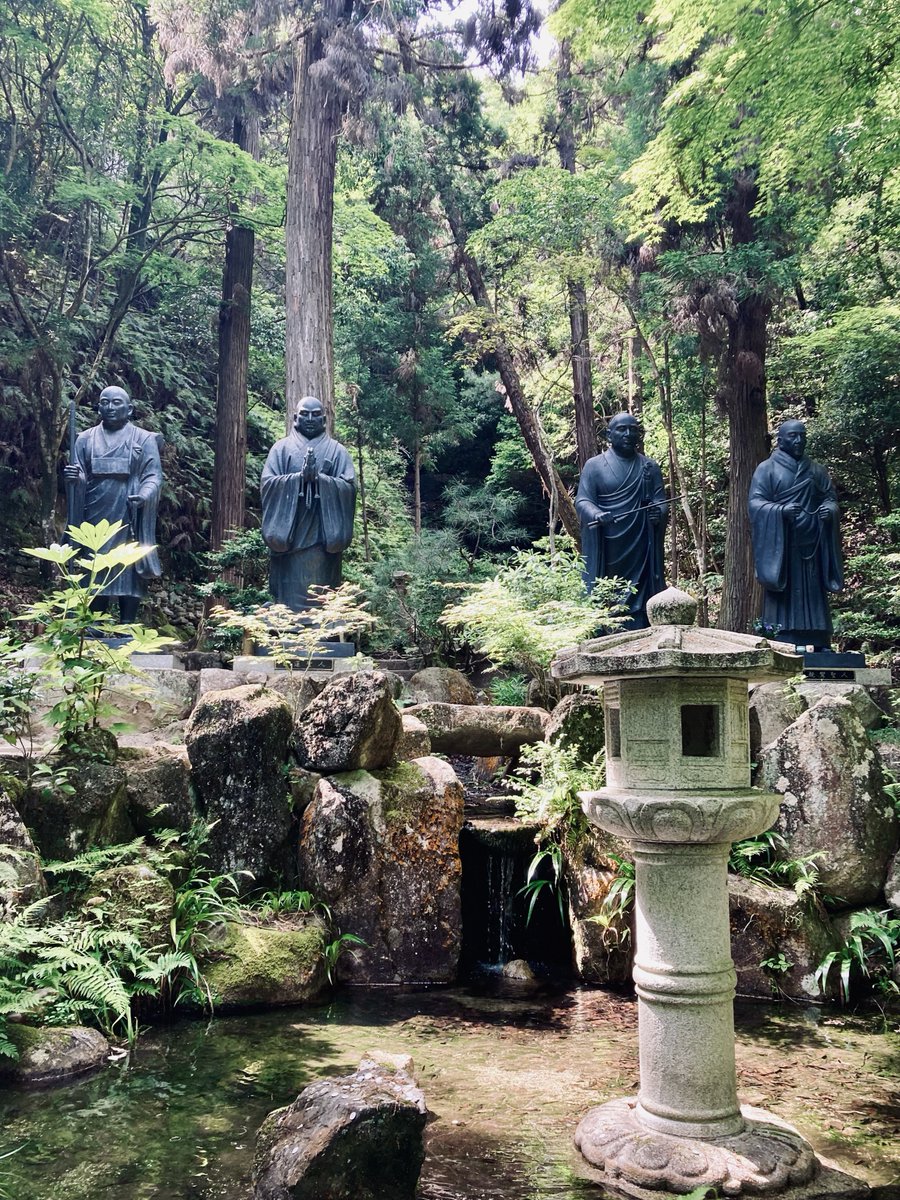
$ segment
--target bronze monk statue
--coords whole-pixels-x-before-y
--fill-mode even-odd
[[[622,628],[647,628],[646,603],[649,598],[665,588],[663,557],[664,527],[668,509],[660,467],[638,451],[642,432],[638,421],[629,413],[618,413],[608,423],[609,449],[588,460],[583,469],[575,501],[581,525],[583,554],[585,559],[585,582],[590,592],[597,577],[620,577],[632,583],[633,593],[621,599],[629,613],[629,621]]]
[[[129,625],[135,622],[140,603],[147,594],[147,579],[161,576],[160,561],[155,547],[158,504],[163,478],[160,456],[161,435],[147,431],[131,423],[133,407],[129,394],[122,387],[112,386],[102,390],[98,399],[99,423],[79,434],[75,442],[74,460],[63,469],[71,498],[67,520],[69,525],[79,525],[83,522],[120,521],[125,527],[107,546],[134,540],[147,548],[146,556],[127,568],[104,589],[96,603],[97,610],[107,610],[113,598],[118,600],[121,621]]]
[[[825,650],[830,646],[832,627],[827,593],[840,591],[843,581],[838,522],[839,511],[834,489],[825,468],[805,457],[806,429],[802,421],[788,420],[778,427],[775,450],[754,472],[749,495],[749,508],[756,575],[764,590],[762,621],[764,631],[783,641]]]
[[[342,552],[352,541],[356,496],[355,470],[346,448],[325,433],[325,414],[320,400],[307,396],[298,403],[291,433],[271,447],[261,478],[263,520],[262,533],[270,552],[270,590],[275,601],[298,611],[311,606],[310,585],[337,587],[341,581]]]

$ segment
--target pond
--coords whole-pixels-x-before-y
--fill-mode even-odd
[[[303,1086],[318,1076],[350,1071],[369,1048],[412,1055],[431,1111],[419,1200],[573,1200],[601,1193],[581,1178],[571,1136],[580,1116],[594,1104],[636,1089],[636,1005],[625,995],[584,988],[518,998],[468,990],[347,993],[327,1006],[177,1023],[148,1030],[134,1053],[80,1083],[49,1091],[6,1090],[0,1096],[0,1151],[20,1149],[0,1164],[0,1194],[15,1200],[248,1200],[256,1130],[268,1111],[292,1101]],[[741,1100],[764,1107],[798,1125],[819,1151],[874,1184],[900,1184],[900,1034],[881,1019],[850,1018],[799,1007],[754,1006],[738,1008],[738,1063]]]

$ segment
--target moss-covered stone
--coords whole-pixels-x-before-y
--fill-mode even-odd
[[[78,1026],[54,1027],[35,1027],[22,1024],[9,1024],[6,1032],[18,1051],[18,1060],[0,1058],[0,1077],[25,1085],[45,1085],[64,1081],[99,1067],[106,1061],[110,1048],[106,1038],[96,1030]]]
[[[70,763],[66,781],[72,788],[71,793],[55,786],[39,792],[33,789],[27,792],[21,802],[21,813],[44,859],[69,860],[93,846],[107,846],[129,841],[135,837],[135,831],[129,819],[125,771],[119,766],[97,761],[82,761],[76,766]]]
[[[293,927],[255,926],[232,922],[220,927],[219,935],[199,957],[200,967],[217,1007],[227,1008],[314,1003],[322,999],[327,990],[327,978],[324,959],[325,931],[321,922],[315,917],[297,917]]]
[[[132,864],[110,868],[95,875],[91,891],[104,898],[111,926],[132,930],[145,949],[171,949],[170,927],[175,901],[174,890],[170,882],[144,864]]]

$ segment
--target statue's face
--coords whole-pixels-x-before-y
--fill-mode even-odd
[[[802,422],[786,422],[779,429],[777,436],[777,446],[796,460],[800,460],[804,454],[806,442],[806,430]]]
[[[315,438],[323,433],[325,429],[325,416],[323,407],[318,399],[310,398],[305,398],[298,404],[293,423],[296,431],[307,439]]]
[[[624,457],[632,457],[637,453],[641,437],[641,428],[636,419],[630,416],[626,416],[620,420],[614,418],[608,428],[608,437],[611,448],[618,454]]]
[[[98,401],[98,410],[101,422],[106,429],[117,429],[123,427],[131,417],[133,410],[132,404],[128,396],[122,389],[114,388],[103,390]]]

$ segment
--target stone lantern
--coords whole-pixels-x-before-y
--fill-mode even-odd
[[[731,957],[726,873],[730,843],[771,828],[778,814],[780,797],[750,788],[748,681],[772,680],[798,674],[803,663],[791,648],[756,637],[696,627],[696,601],[672,587],[647,603],[650,628],[607,636],[560,653],[551,668],[555,679],[603,689],[608,786],[581,798],[591,822],[629,841],[635,858],[636,950],[634,972],[639,1017],[640,1090],[637,1097],[614,1100],[590,1111],[579,1124],[575,1142],[604,1185],[643,1198],[663,1191],[685,1194],[705,1184],[727,1195],[774,1194],[800,1189],[820,1168],[813,1150],[795,1130],[761,1110],[742,1108],[737,1101],[733,1014],[736,977]]]

